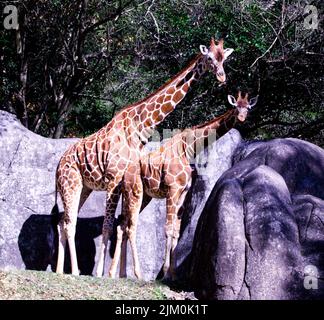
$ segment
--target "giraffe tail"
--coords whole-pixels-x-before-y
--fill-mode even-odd
[[[53,206],[51,213],[51,219],[52,225],[57,226],[61,219],[61,215],[59,211],[59,209],[57,203]]]
[[[55,203],[51,211],[51,222],[53,226],[57,226],[61,219],[61,215],[62,216],[59,211],[59,208],[57,202],[57,192],[58,194],[57,187],[57,183],[55,183]]]

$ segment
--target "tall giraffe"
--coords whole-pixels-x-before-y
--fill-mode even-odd
[[[237,100],[229,94],[228,99],[229,103],[235,107],[224,114],[206,123],[186,129],[175,135],[157,150],[142,155],[140,162],[143,188],[145,194],[142,209],[149,203],[152,198],[166,198],[167,208],[167,216],[165,229],[166,237],[166,241],[165,258],[163,268],[164,276],[169,275],[174,276],[175,264],[174,251],[178,241],[182,214],[180,211],[187,193],[191,186],[192,172],[190,161],[196,157],[197,151],[201,151],[207,145],[205,140],[213,134],[218,138],[222,136],[232,128],[234,127],[237,121],[244,122],[250,109],[257,103],[257,97],[248,100],[248,93],[243,98],[240,91]],[[123,211],[122,223],[118,228],[116,250],[109,273],[114,278],[116,271],[120,255],[121,257],[121,276],[126,276],[126,245],[127,237],[125,233],[129,227],[131,219],[136,221],[137,217],[131,217],[129,213],[138,215],[139,210],[135,211],[125,207]],[[132,202],[125,205],[132,205]]]
[[[113,230],[114,215],[117,205],[120,193],[119,187],[127,169],[132,172],[131,163],[137,163],[144,146],[156,125],[163,121],[166,116],[173,111],[176,106],[184,97],[193,83],[199,79],[202,74],[208,70],[212,71],[220,82],[225,82],[226,78],[223,66],[224,62],[234,49],[224,49],[222,39],[216,44],[212,38],[209,49],[205,46],[200,46],[201,53],[185,68],[169,81],[155,92],[143,100],[124,108],[104,127],[97,132],[71,146],[63,155],[59,163],[56,174],[56,187],[62,198],[64,209],[64,214],[58,226],[59,237],[58,256],[56,272],[63,273],[66,240],[68,241],[73,275],[79,274],[75,245],[75,232],[78,212],[93,190],[106,191],[106,211],[104,220],[102,241],[97,271],[97,275],[101,276],[103,272],[103,266],[107,250],[107,244]],[[53,213],[58,212],[57,203],[53,209]],[[137,190],[133,189],[131,194],[137,194]],[[134,252],[135,260],[138,255]]]

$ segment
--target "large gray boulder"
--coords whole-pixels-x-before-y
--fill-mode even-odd
[[[15,268],[22,269],[49,270],[55,268],[56,258],[57,237],[56,228],[52,225],[50,213],[54,204],[55,178],[55,172],[59,159],[68,146],[77,141],[77,139],[63,139],[57,140],[45,138],[35,134],[26,129],[13,115],[0,110],[0,265],[0,269],[10,269]],[[196,168],[196,178],[192,188],[192,197],[188,197],[179,247],[178,259],[179,269],[187,273],[189,256],[198,218],[213,186],[220,175],[232,166],[232,156],[234,151],[241,143],[240,135],[237,130],[232,130],[216,142],[198,158]],[[146,280],[154,280],[162,268],[165,244],[164,226],[165,218],[165,200],[153,200],[143,211],[140,215],[137,238],[140,263],[143,275]],[[93,192],[79,214],[77,226],[76,242],[79,265],[82,274],[94,274],[98,257],[104,209],[105,197],[104,192]],[[133,277],[130,250],[128,250],[129,257],[127,267],[128,275]],[[148,145],[148,150],[157,147],[154,143]],[[68,258],[66,264],[66,272],[70,271]],[[107,267],[110,262],[110,255],[105,263]],[[112,253],[114,240],[112,242],[110,253]],[[61,212],[63,205],[59,202]],[[121,211],[119,206],[117,214]]]
[[[235,153],[233,167],[224,173],[215,186],[207,202],[198,224],[191,256],[190,281],[198,297],[206,299],[308,299],[324,297],[324,259],[324,150],[310,143],[296,139],[276,139],[268,142],[255,142],[243,144]]]

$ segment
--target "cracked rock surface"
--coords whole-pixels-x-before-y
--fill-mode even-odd
[[[234,155],[234,165],[219,178],[208,200],[198,223],[191,255],[191,263],[190,280],[197,296],[206,299],[305,299],[324,298],[324,150],[310,143],[296,139],[277,139],[266,142],[253,142],[242,144]]]

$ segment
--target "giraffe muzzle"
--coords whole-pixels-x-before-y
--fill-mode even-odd
[[[226,76],[224,72],[217,72],[216,74],[217,78],[220,83],[224,83],[225,85],[226,81]]]

